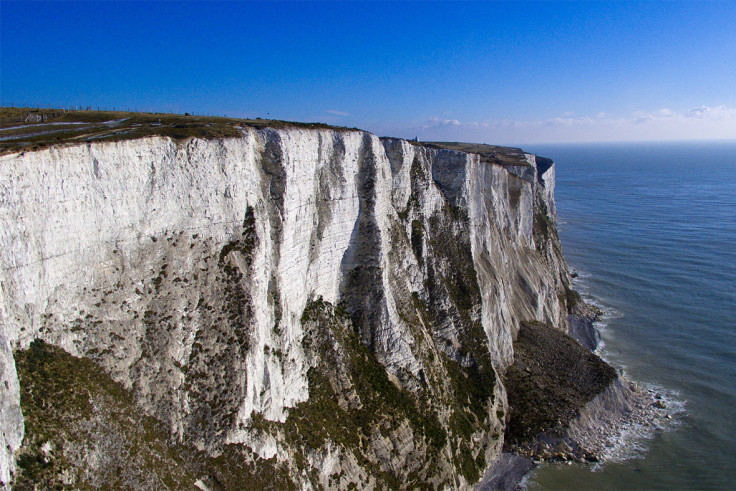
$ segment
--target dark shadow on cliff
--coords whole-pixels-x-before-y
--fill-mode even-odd
[[[343,281],[340,287],[341,298],[360,336],[362,342],[372,350],[374,349],[374,335],[378,327],[385,307],[384,294],[381,273],[380,255],[381,245],[381,233],[375,215],[376,189],[376,174],[375,156],[372,149],[372,142],[369,136],[364,135],[356,179],[356,186],[359,196],[359,208],[358,217],[347,249],[342,260]]]

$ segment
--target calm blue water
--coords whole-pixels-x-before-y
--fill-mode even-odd
[[[589,466],[546,466],[532,473],[528,482],[529,489],[733,489],[736,485],[736,142],[720,143],[557,145],[535,145],[524,149],[554,159],[557,165],[557,203],[563,249],[570,267],[581,274],[576,286],[600,303],[608,313],[602,321],[605,359],[624,369],[629,378],[657,387],[684,404],[684,411],[675,416],[670,427],[636,443],[640,450],[593,469]]]

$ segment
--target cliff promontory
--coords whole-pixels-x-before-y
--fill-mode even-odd
[[[134,138],[81,136],[56,144],[9,148],[0,160],[0,480],[19,486],[48,485],[226,489],[243,483],[281,488],[420,487],[471,488],[501,453],[510,410],[503,377],[514,360],[514,342],[525,322],[554,333],[567,333],[574,295],[555,229],[554,163],[512,148],[413,143],[354,130],[292,125],[242,124],[222,135],[140,134]],[[605,379],[580,404],[594,397],[610,380]]]

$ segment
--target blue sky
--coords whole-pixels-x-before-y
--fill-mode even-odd
[[[459,140],[506,144],[551,142],[736,138],[736,2],[540,2],[442,2],[430,3],[414,2],[224,2],[1,2],[0,7],[0,103],[60,106],[79,105],[321,122],[364,128],[378,134],[430,140]]]

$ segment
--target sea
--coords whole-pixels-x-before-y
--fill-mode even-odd
[[[704,142],[549,145],[525,145],[524,149],[556,161],[556,197],[559,231],[566,261],[577,276],[573,283],[586,299],[602,308],[604,313],[597,325],[602,335],[601,356],[647,390],[661,394],[672,419],[630,429],[602,463],[593,464],[544,464],[527,475],[522,485],[530,490],[553,489],[629,490],[640,489],[736,489],[736,142]]]

